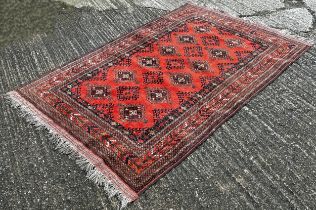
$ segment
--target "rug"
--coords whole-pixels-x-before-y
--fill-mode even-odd
[[[191,4],[187,4],[139,28],[66,65],[56,69],[43,77],[7,94],[13,105],[17,106],[30,121],[46,128],[50,131],[53,139],[61,151],[77,158],[77,163],[88,172],[88,177],[106,189],[110,196],[117,195],[121,200],[123,206],[134,200],[152,184],[178,164],[191,153],[204,141],[224,122],[235,113],[257,93],[279,76],[283,71],[310,47],[309,43],[282,34],[274,30],[233,17],[218,11],[209,10]]]

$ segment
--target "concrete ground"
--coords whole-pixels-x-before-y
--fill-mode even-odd
[[[128,209],[316,209],[316,48],[313,48],[287,69],[276,81],[259,94],[239,112],[222,126],[201,146],[188,158],[149,189],[135,202],[129,205]],[[68,0],[59,1],[39,0],[0,0],[0,94],[3,94],[27,82],[40,77],[47,72],[118,37],[184,3],[183,0]],[[116,198],[108,199],[104,191],[86,178],[84,172],[71,160],[65,155],[59,154],[50,142],[47,130],[39,130],[29,123],[0,96],[0,209],[117,209],[119,202]],[[263,23],[275,28],[312,39],[316,40],[316,0],[194,0],[197,4],[219,9],[243,18]]]

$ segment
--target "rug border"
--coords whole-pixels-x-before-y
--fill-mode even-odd
[[[86,170],[88,178],[95,182],[99,186],[103,187],[110,197],[117,195],[121,202],[121,206],[124,207],[129,203],[139,198],[139,195],[133,190],[110,168],[105,164],[101,158],[94,154],[64,129],[58,125],[51,119],[39,110],[16,91],[11,91],[5,94],[5,98],[10,101],[12,106],[20,110],[20,115],[27,117],[27,121],[40,128],[46,128],[51,135],[51,137],[60,153],[64,153],[72,157],[76,158],[76,162],[81,168]]]

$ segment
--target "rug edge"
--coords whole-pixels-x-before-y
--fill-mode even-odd
[[[94,155],[91,155],[96,157],[89,156],[89,154],[82,152],[82,147],[81,149],[76,146],[70,138],[72,137],[69,133],[56,124],[33,105],[29,102],[16,91],[11,91],[4,94],[4,98],[10,103],[10,106],[18,110],[20,116],[26,119],[28,123],[32,124],[38,129],[46,129],[49,133],[49,137],[52,141],[55,146],[55,148],[60,153],[68,155],[68,158],[75,159],[76,163],[80,168],[86,172],[86,177],[92,181],[98,186],[103,188],[107,193],[109,198],[116,197],[120,200],[121,204],[121,208],[126,207],[128,203],[132,202],[139,197],[137,193],[130,189],[128,185],[123,182],[111,169],[104,170],[100,170],[99,167],[101,164],[106,165],[101,161],[102,160]],[[128,192],[122,189],[127,189],[128,187]]]

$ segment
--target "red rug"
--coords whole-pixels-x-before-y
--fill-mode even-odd
[[[216,11],[208,10],[193,5],[187,4],[152,22],[147,24],[85,56],[56,70],[40,79],[8,94],[18,105],[41,125],[49,128],[59,142],[59,147],[65,150],[69,149],[80,156],[92,178],[101,185],[105,185],[111,194],[118,194],[124,202],[134,201],[146,189],[162,176],[178,164],[200,144],[209,137],[212,132],[237,111],[253,96],[281,74],[283,70],[293,62],[309,48],[310,44],[281,35],[273,30],[245,22]]]

